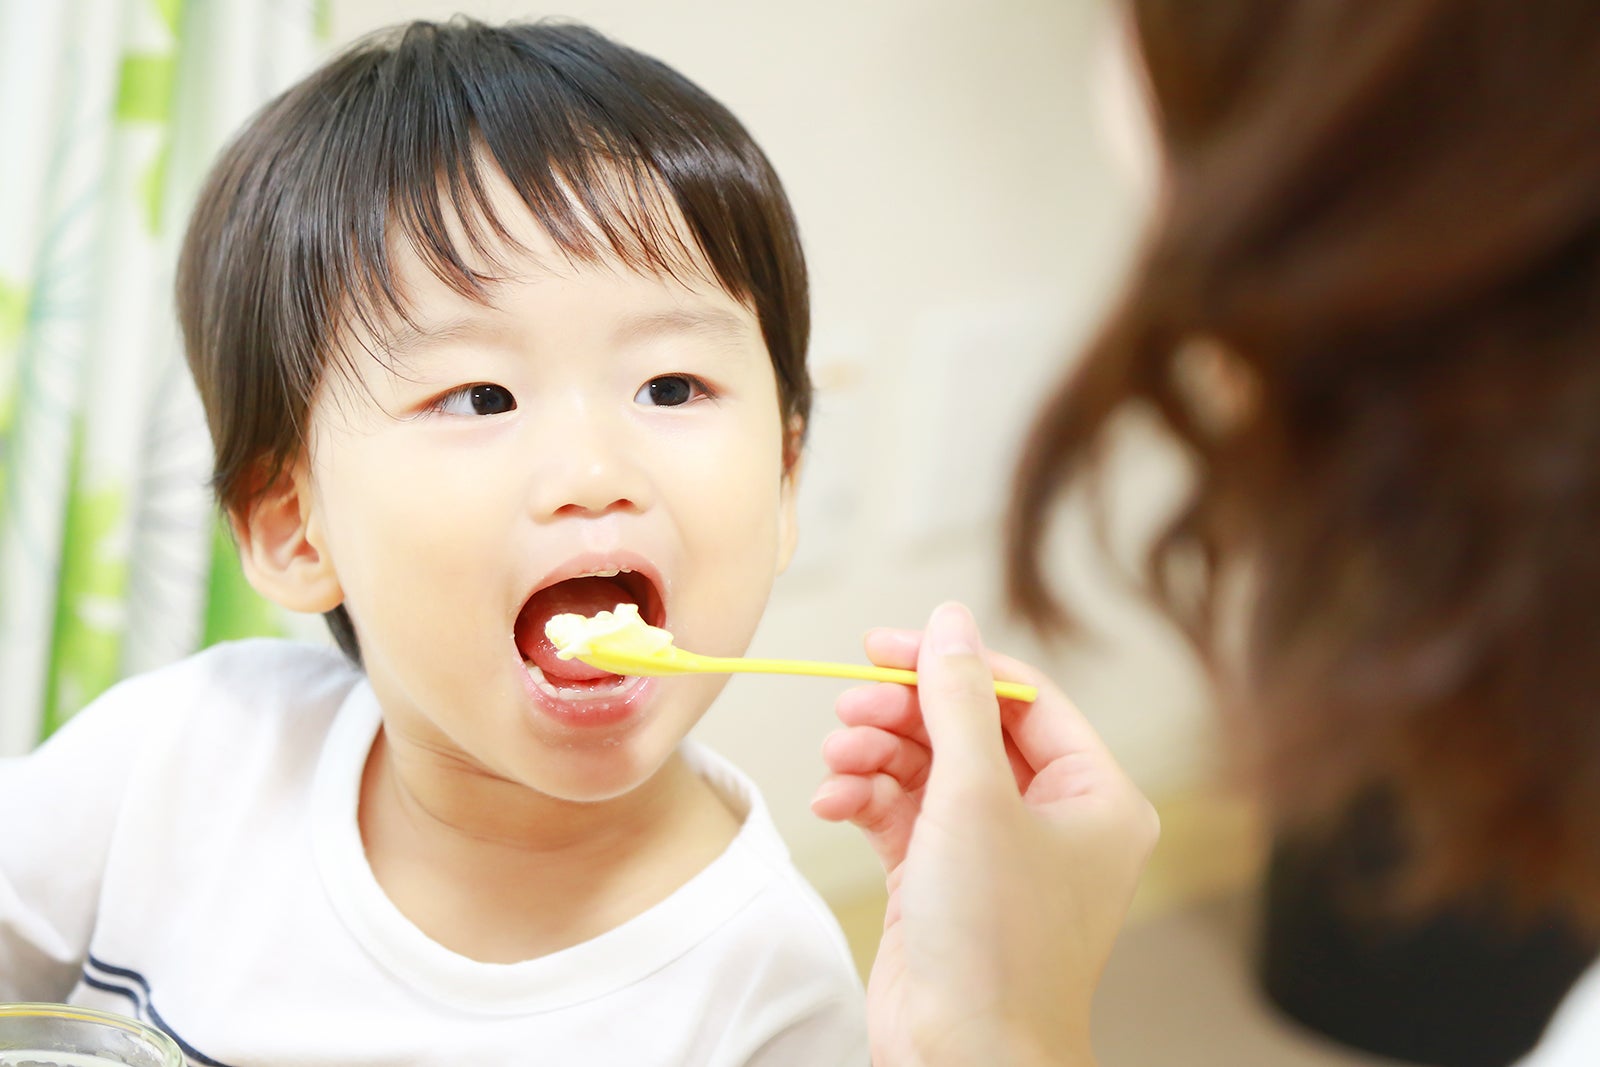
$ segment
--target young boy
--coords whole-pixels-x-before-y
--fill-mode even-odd
[[[839,929],[794,868],[749,780],[684,737],[723,686],[722,677],[622,678],[556,659],[542,629],[552,614],[633,605],[696,652],[740,655],[794,546],[794,472],[809,403],[805,269],[790,209],[768,161],[727,111],[667,67],[582,28],[546,24],[498,28],[463,22],[412,25],[362,42],[266,107],[225,152],[202,191],[179,266],[179,316],[217,451],[216,484],[253,586],[291,610],[326,613],[344,652],[268,640],[223,646],[116,687],[29,757],[0,770],[0,1000],[67,1000],[141,1016],[173,1034],[194,1064],[787,1064],[823,1067],[866,1061],[861,992]]]

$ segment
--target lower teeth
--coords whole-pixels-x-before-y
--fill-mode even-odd
[[[585,696],[601,696],[606,695],[625,686],[629,679],[625,676],[614,676],[610,682],[598,680],[592,683],[577,683],[567,686],[558,686],[548,680],[541,669],[531,661],[524,660],[524,665],[529,675],[539,689],[550,696],[562,699],[569,699],[578,694]]]

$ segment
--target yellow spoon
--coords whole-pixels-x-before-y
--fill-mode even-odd
[[[602,611],[591,617],[571,613],[553,616],[544,628],[562,660],[577,659],[593,667],[624,676],[663,676],[690,673],[771,673],[832,677],[915,685],[918,677],[914,671],[844,663],[703,656],[675,647],[671,633],[643,622],[635,604],[619,604],[615,611]],[[1031,703],[1037,696],[1036,687],[1019,683],[996,681],[994,686],[997,696]]]

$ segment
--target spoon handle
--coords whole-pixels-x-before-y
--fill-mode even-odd
[[[853,664],[810,661],[700,656],[695,656],[692,669],[710,673],[768,673],[828,677],[894,683],[912,686],[917,684],[917,673],[908,670]],[[1015,682],[995,681],[994,688],[997,696],[1031,703],[1037,696],[1037,687]]]

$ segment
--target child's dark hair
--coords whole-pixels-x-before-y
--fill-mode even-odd
[[[810,319],[805,264],[791,207],[767,158],[729,111],[669,67],[582,26],[546,22],[495,27],[460,18],[445,24],[415,22],[367,37],[268,104],[221,155],[202,189],[179,259],[177,297],[187,357],[206,410],[215,451],[214,489],[224,510],[240,515],[306,448],[309,407],[330,363],[351,336],[382,337],[384,321],[409,318],[391,272],[390,241],[408,238],[439,277],[465,295],[479,295],[489,280],[452,241],[446,219],[459,220],[471,250],[492,263],[491,242],[510,238],[490,205],[481,170],[497,166],[562,252],[583,263],[614,259],[635,270],[671,274],[701,271],[755,312],[775,367],[783,423],[796,432],[784,455],[793,460],[809,413],[811,388],[805,362]],[[327,616],[343,651],[359,662],[358,642],[342,606]]]

